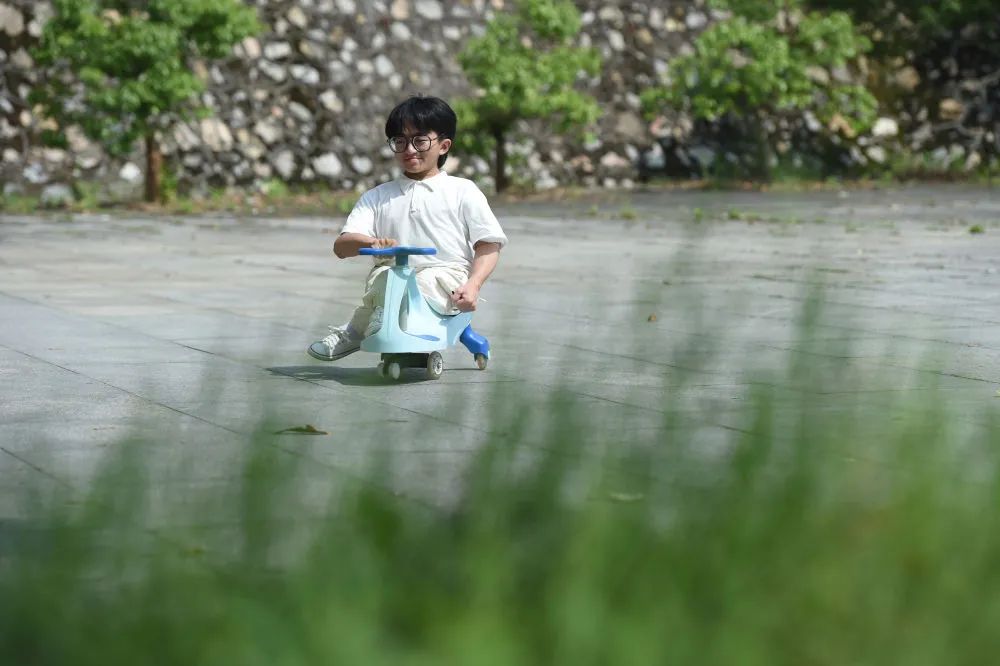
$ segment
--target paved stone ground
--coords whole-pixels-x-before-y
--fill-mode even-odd
[[[455,479],[484,440],[517,424],[528,447],[545,447],[546,410],[570,404],[591,435],[581,452],[608,452],[620,444],[682,439],[711,450],[744,427],[746,400],[756,386],[789,395],[808,393],[832,408],[890,410],[906,396],[942,390],[973,435],[997,407],[1000,366],[1000,195],[988,188],[944,186],[863,191],[783,194],[668,192],[497,207],[511,240],[474,323],[491,340],[495,355],[487,372],[479,372],[463,349],[447,351],[445,376],[435,383],[415,376],[394,384],[376,377],[374,355],[359,353],[332,365],[311,360],[303,349],[352,312],[367,268],[366,260],[337,261],[329,252],[341,219],[120,218],[103,215],[0,216],[0,519],[20,515],[25,489],[83,489],[114,442],[138,430],[140,455],[167,496],[227,483],[239,474],[248,434],[266,417],[268,431],[310,424],[329,435],[274,437],[277,455],[307,462],[304,483],[322,496],[331,476],[360,474],[375,450],[393,450],[395,466],[382,482],[395,491],[434,504],[455,496]],[[801,326],[805,304],[812,294],[824,305],[815,328]],[[794,376],[785,370],[803,358],[814,372]]]

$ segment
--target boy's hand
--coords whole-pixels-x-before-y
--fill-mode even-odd
[[[467,282],[452,292],[451,296],[451,300],[454,306],[461,311],[466,312],[475,310],[477,306],[479,287],[471,282]]]
[[[398,241],[396,239],[388,238],[375,238],[372,242],[371,247],[375,249],[381,249],[394,247],[398,245]]]

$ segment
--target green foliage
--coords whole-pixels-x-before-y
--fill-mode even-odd
[[[342,215],[349,215],[357,203],[357,198],[350,196],[336,199],[335,208],[338,213]]]
[[[464,106],[463,124],[487,131],[495,128],[506,129],[518,120],[526,118],[552,118],[560,131],[592,122],[601,114],[596,102],[592,97],[573,89],[581,73],[595,75],[600,69],[600,58],[596,50],[573,47],[570,42],[579,31],[579,15],[572,3],[552,0],[518,0],[518,14],[500,14],[492,21],[483,36],[470,41],[460,55],[459,60],[471,83],[480,90],[481,95]]]
[[[265,196],[278,198],[287,197],[289,193],[288,185],[282,180],[276,178],[272,178],[265,182],[261,187],[261,191]]]
[[[100,207],[101,203],[101,184],[96,182],[77,181],[73,184],[73,188],[76,199],[76,208],[86,211],[93,211]]]
[[[204,85],[190,69],[194,60],[223,57],[236,42],[260,29],[253,9],[235,0],[150,0],[141,4],[126,0],[53,0],[54,14],[33,54],[38,64],[52,72],[32,91],[31,102],[41,105],[46,113],[64,126],[75,124],[113,155],[127,154],[137,139],[163,127],[171,119],[194,116],[199,110],[196,98]]]
[[[41,207],[38,197],[30,196],[14,193],[4,194],[0,193],[0,211],[13,214],[24,214],[37,212]]]
[[[665,107],[689,111],[695,118],[715,121],[727,115],[743,118],[759,132],[758,142],[765,143],[774,138],[765,135],[763,119],[811,111],[825,125],[837,114],[854,134],[869,128],[876,118],[877,101],[862,85],[839,82],[820,72],[853,63],[872,46],[844,12],[802,11],[801,2],[718,0],[714,5],[731,11],[733,16],[713,24],[696,38],[694,53],[671,60],[668,83],[642,92],[643,109],[651,116],[661,113]]]
[[[169,167],[164,169],[161,187],[161,199],[163,203],[169,203],[177,200],[179,192],[180,183],[176,169]]]
[[[824,82],[810,75],[810,68],[846,66],[871,47],[869,41],[857,32],[849,16],[841,12],[796,14],[794,19],[777,20],[777,4],[762,2],[733,2],[729,7],[736,12],[747,10],[749,17],[738,13],[709,27],[696,40],[694,54],[671,61],[671,84],[644,91],[642,98],[646,111],[654,115],[665,105],[688,109],[697,118],[715,120],[726,114],[775,114],[790,111],[812,110],[824,121],[839,110],[858,132],[873,123],[876,104],[870,93],[858,85]],[[782,28],[778,23],[793,24]]]
[[[558,131],[563,132],[593,123],[601,113],[595,98],[576,89],[580,75],[596,75],[602,63],[597,50],[573,46],[572,42],[580,30],[580,15],[573,3],[566,0],[517,0],[517,12],[500,14],[492,20],[483,36],[470,40],[459,56],[459,62],[478,94],[474,99],[457,100],[455,106],[463,133],[463,148],[486,157],[498,149],[498,144],[518,120],[539,118],[550,120]]]
[[[922,51],[936,42],[951,40],[957,32],[970,26],[995,27],[997,20],[997,5],[995,0],[948,0],[944,2],[927,2],[923,0],[895,0],[890,3],[866,2],[862,0],[806,0],[807,7],[822,11],[840,11],[849,14],[873,39],[876,52],[885,55],[904,55]],[[986,51],[1000,54],[1000,46],[994,41],[979,38],[976,45]]]
[[[626,204],[619,210],[618,217],[623,220],[630,221],[636,221],[639,217],[639,213],[632,205]]]

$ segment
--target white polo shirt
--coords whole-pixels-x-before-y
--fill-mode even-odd
[[[474,256],[473,245],[479,241],[507,244],[507,239],[484,195],[471,180],[450,176],[443,171],[428,179],[418,181],[403,176],[365,192],[347,218],[341,233],[358,233],[379,238],[394,238],[403,246],[435,247],[438,254],[429,256],[410,256],[411,266],[446,265],[470,272]]]

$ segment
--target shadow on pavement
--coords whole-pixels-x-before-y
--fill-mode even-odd
[[[351,367],[347,368],[326,365],[322,366],[312,365],[298,365],[266,368],[272,374],[310,381],[334,381],[343,385],[358,386],[375,386],[385,384],[388,382],[380,376],[375,367],[355,368]]]
[[[381,377],[378,371],[375,367],[358,368],[354,367],[340,367],[328,365],[319,366],[315,365],[270,367],[266,369],[274,375],[309,381],[333,381],[342,385],[353,386],[374,386],[412,384],[433,381],[428,379],[422,369],[405,369],[401,378],[395,381]],[[445,370],[445,374],[480,372],[477,368],[450,368]]]

